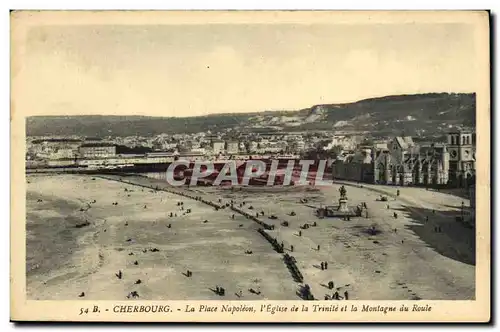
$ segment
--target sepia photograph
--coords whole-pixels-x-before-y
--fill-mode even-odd
[[[11,276],[11,319],[117,321],[297,321],[368,320],[433,321],[490,320],[490,178],[489,12],[277,12],[170,12],[12,11],[11,16],[11,161],[12,165]],[[454,303],[460,308],[447,316]]]

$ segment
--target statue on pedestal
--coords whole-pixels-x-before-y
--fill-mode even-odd
[[[342,199],[346,199],[347,198],[346,195],[347,191],[343,185],[342,185],[339,190],[340,194],[340,198]]]
[[[340,194],[339,205],[338,211],[347,212],[348,212],[347,201],[347,197],[346,195],[347,191],[344,186],[340,186],[342,187],[339,189]]]

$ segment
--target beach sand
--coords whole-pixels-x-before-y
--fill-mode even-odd
[[[91,176],[61,175],[57,176],[34,176],[29,178],[27,198],[27,290],[29,299],[66,299],[123,300],[132,291],[137,291],[141,299],[162,300],[263,300],[296,300],[299,284],[295,282],[283,261],[283,255],[274,251],[269,243],[257,232],[258,224],[228,209],[218,210],[201,202],[169,193],[111,180],[120,180],[117,176],[106,179]],[[350,222],[335,218],[318,219],[313,212],[321,204],[334,204],[339,197],[339,185],[314,189],[305,187],[227,189],[208,187],[197,187],[183,190],[214,201],[246,203],[242,208],[253,214],[264,210],[263,220],[276,226],[269,233],[285,246],[285,251],[296,258],[298,266],[316,299],[321,299],[337,290],[342,296],[348,290],[350,300],[473,299],[475,291],[474,231],[456,222],[455,217],[460,214],[461,198],[417,188],[401,188],[401,196],[388,202],[375,201],[381,195],[368,186],[346,186],[350,206],[366,201],[370,218],[351,218]],[[124,179],[138,184],[169,188],[158,180],[136,176]],[[227,290],[223,298],[212,291],[218,284]],[[314,222],[318,225],[302,230],[302,236],[297,236],[301,225]],[[373,188],[395,194],[396,188],[377,186]],[[373,225],[379,233],[373,236],[366,232]],[[320,262],[328,262],[328,270],[320,270]],[[328,281],[334,281],[334,291],[327,288]],[[248,292],[250,288],[262,291],[259,295]],[[114,276],[119,270],[124,274],[122,280]],[[184,273],[189,269],[194,273],[189,279]],[[280,225],[285,220],[289,222],[288,228]],[[86,220],[91,224],[79,228]],[[177,203],[184,202],[184,211]],[[170,212],[177,213],[177,217],[170,217]],[[241,290],[244,297],[235,295]],[[191,213],[182,215],[190,207]],[[268,219],[273,214],[279,219]],[[305,197],[308,203],[299,202]],[[85,297],[77,296],[84,291]]]
[[[220,299],[211,289],[220,286],[226,289],[225,300],[241,299],[234,294],[241,290],[243,294],[242,300],[274,299],[278,300],[295,299],[296,286],[282,261],[282,256],[271,250],[266,240],[256,232],[256,224],[239,215],[233,220],[229,211],[218,211],[203,203],[163,192],[153,193],[148,189],[92,177],[67,175],[47,177],[31,177],[28,184],[27,205],[28,214],[27,219],[27,293],[29,299],[52,300],[72,299],[123,300],[131,291],[137,291],[141,299],[151,300]],[[80,228],[74,226],[89,220],[91,225]],[[249,288],[262,291],[260,295],[248,293]],[[115,275],[120,269],[124,275],[119,280]],[[188,269],[192,271],[192,277],[188,278],[184,274]],[[87,211],[79,211],[93,201]],[[184,211],[176,204],[184,201]],[[189,207],[193,213],[182,215]],[[170,212],[176,213],[178,217],[170,217]],[[82,292],[86,293],[83,298],[77,296]],[[253,254],[245,254],[245,250],[251,250]],[[141,284],[135,284],[140,278]],[[151,252],[155,248],[160,251]]]

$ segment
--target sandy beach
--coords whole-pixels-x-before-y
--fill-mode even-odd
[[[105,178],[91,176],[61,175],[29,177],[27,197],[27,289],[28,299],[53,300],[122,300],[135,290],[142,300],[263,300],[296,300],[299,284],[294,281],[283,260],[283,254],[277,253],[257,230],[260,225],[228,209],[216,209],[202,202],[163,191],[121,182],[118,176]],[[267,232],[284,244],[285,252],[293,256],[315,298],[320,300],[336,291],[343,295],[346,290],[350,299],[382,300],[433,299],[439,300],[474,299],[475,277],[474,231],[456,222],[463,199],[452,195],[415,188],[401,188],[401,195],[386,202],[377,201],[382,190],[395,194],[395,188],[379,186],[346,186],[349,205],[367,204],[370,218],[352,218],[349,222],[336,218],[317,219],[313,211],[321,204],[334,204],[339,197],[339,185],[319,188],[246,188],[233,190],[209,187],[199,187],[183,190],[213,201],[245,203],[242,209],[251,213],[264,212],[263,220],[276,227]],[[167,188],[166,183],[153,179],[136,176],[124,180],[140,185]],[[212,290],[217,286],[225,287],[226,292],[223,298]],[[379,233],[371,236],[366,230],[374,225]],[[320,262],[329,262],[326,271],[320,268]],[[317,224],[301,231],[301,224]],[[328,281],[333,281],[336,289],[327,288]],[[191,278],[185,275],[188,269],[193,272]],[[115,276],[120,270],[122,279]],[[268,219],[272,214],[278,219]],[[281,226],[285,220],[289,226]]]
[[[27,251],[29,271],[27,281],[28,299],[78,299],[82,291],[86,295],[80,299],[115,300],[125,299],[130,292],[137,291],[141,299],[153,300],[218,299],[218,295],[211,291],[218,285],[227,289],[224,299],[239,299],[234,293],[243,291],[242,300],[283,299],[294,299],[295,286],[281,260],[281,256],[269,249],[269,245],[256,231],[256,225],[242,216],[232,219],[228,211],[218,212],[205,204],[163,192],[154,193],[143,188],[97,178],[72,176],[30,178],[28,197],[28,236]],[[247,293],[249,288],[260,289],[261,295]],[[86,220],[92,224],[81,228],[74,227]],[[184,274],[189,268],[194,275],[188,279]],[[115,276],[121,269],[123,276],[121,280]],[[176,203],[184,201],[184,211]],[[245,250],[252,250],[252,255],[245,254]],[[45,252],[39,252],[41,247],[46,247]],[[184,214],[188,208],[192,213]],[[170,212],[178,216],[170,217]]]

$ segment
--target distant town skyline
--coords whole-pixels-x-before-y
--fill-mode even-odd
[[[156,25],[68,25],[34,26],[27,32],[26,43],[18,75],[23,83],[23,98],[16,100],[16,106],[26,110],[35,115],[78,114],[176,116],[180,117],[227,113],[241,113],[277,110],[297,110],[319,104],[355,102],[362,99],[391,95],[429,93],[435,92],[468,93],[477,91],[474,37],[474,26],[463,23],[412,23],[396,24],[228,24]]]

